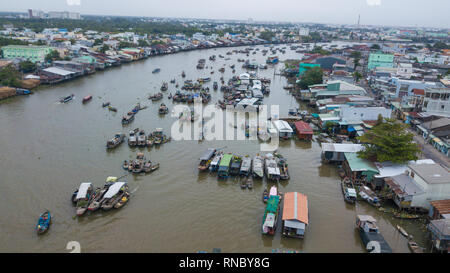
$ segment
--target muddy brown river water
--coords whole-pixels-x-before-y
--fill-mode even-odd
[[[16,98],[0,103],[0,194],[0,226],[0,252],[69,252],[65,245],[70,241],[79,241],[82,252],[195,252],[202,250],[210,252],[214,248],[221,248],[223,252],[269,252],[278,248],[308,252],[366,252],[355,229],[355,215],[360,214],[371,214],[377,219],[381,232],[395,252],[409,252],[406,239],[394,228],[399,223],[421,246],[425,244],[424,226],[416,221],[395,219],[362,202],[355,205],[346,204],[341,193],[336,166],[322,163],[320,157],[320,145],[315,141],[308,143],[292,140],[280,142],[279,152],[288,160],[291,179],[278,185],[281,192],[297,191],[308,195],[309,223],[304,240],[282,238],[279,229],[274,237],[261,236],[261,222],[265,206],[261,200],[261,192],[272,184],[265,181],[255,181],[253,190],[242,190],[237,180],[230,178],[224,182],[218,182],[217,176],[197,171],[198,159],[208,147],[226,147],[224,151],[253,156],[260,151],[258,141],[172,141],[157,148],[131,149],[126,143],[107,153],[105,142],[117,132],[127,133],[131,129],[138,127],[150,131],[161,126],[168,135],[175,119],[168,115],[162,117],[157,114],[160,103],[164,102],[172,110],[172,101],[167,99],[168,93],[175,93],[175,86],[171,83],[162,101],[153,102],[147,99],[148,94],[158,92],[162,82],[174,78],[182,85],[181,71],[186,71],[186,79],[195,80],[200,77],[211,77],[212,81],[206,84],[211,90],[213,104],[223,97],[221,91],[212,91],[212,84],[223,75],[226,81],[233,75],[228,65],[236,64],[236,75],[244,72],[237,58],[253,59],[263,64],[267,56],[262,56],[261,51],[248,57],[242,54],[225,55],[233,48],[223,48],[187,52],[155,57],[114,68],[54,86],[41,86],[32,96]],[[124,174],[121,165],[123,160],[134,158],[137,151],[143,151],[146,157],[161,164],[160,169],[148,175],[129,175],[122,179],[129,183],[132,195],[129,203],[121,209],[107,212],[100,211],[80,218],[74,217],[75,210],[70,201],[71,193],[84,181],[90,181],[96,186],[102,186],[107,176],[120,176]],[[281,116],[286,116],[289,108],[298,107],[307,111],[306,105],[301,105],[283,88],[287,79],[274,74],[274,69],[278,70],[285,64],[258,71],[260,76],[271,78],[271,94],[263,100],[268,105],[279,104]],[[34,229],[39,214],[46,209],[50,210],[54,218],[50,229],[44,236],[37,236]],[[150,107],[139,112],[131,126],[121,126],[121,116],[132,108],[137,102]],[[278,54],[281,60],[299,58],[299,54],[286,48],[286,54]],[[101,106],[106,100],[119,109],[117,113],[111,112]],[[59,98],[75,93],[74,100],[66,104],[58,103]],[[206,59],[207,70],[196,70],[196,64],[200,58]],[[213,63],[207,58],[214,54],[221,54],[230,60],[219,58]],[[82,105],[81,99],[88,94],[94,95],[91,102]],[[226,68],[224,75],[217,70],[225,64]],[[161,68],[161,73],[150,73],[156,68]],[[215,73],[211,75],[211,65]]]

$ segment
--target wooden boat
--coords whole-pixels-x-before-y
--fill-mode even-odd
[[[229,175],[229,170],[232,158],[233,158],[233,155],[231,154],[224,154],[221,160],[220,161],[218,171],[218,177],[221,178],[227,178]]]
[[[403,228],[398,225],[396,225],[397,230],[404,236],[408,238],[409,236],[409,235]]]
[[[108,107],[109,112],[110,111],[117,112],[117,108],[109,106]]]
[[[253,180],[252,176],[248,176],[246,180],[246,182],[248,189],[252,189],[253,187]]]
[[[216,172],[218,170],[219,166],[219,164],[223,155],[223,152],[218,152],[214,157],[211,162],[209,168],[210,171],[212,172]]]
[[[107,192],[109,188],[113,183],[106,183],[103,188],[102,188],[98,194],[97,193],[90,204],[89,203],[88,210],[91,211],[95,211],[99,209],[101,207],[102,203],[104,200],[103,198],[105,193]]]
[[[264,203],[268,203],[267,202],[269,198],[269,194],[267,190],[268,189],[264,189],[262,196],[262,199]]]
[[[83,215],[87,210],[89,205],[92,200],[94,191],[93,188],[92,183],[88,182],[84,182],[80,184],[76,198],[76,215],[79,216]]]
[[[247,187],[246,180],[245,179],[241,179],[240,181],[240,185],[241,189],[245,189]]]
[[[144,168],[144,163],[142,159],[135,159],[137,160],[133,160],[131,164],[131,171],[134,173],[139,173],[143,172]]]
[[[376,225],[376,221],[372,216],[368,215],[357,215],[356,222],[356,227],[359,233],[363,243],[367,250],[371,253],[391,253],[392,250],[384,238],[379,231],[378,226]],[[375,248],[374,242],[380,246]]]
[[[163,91],[167,91],[168,89],[168,84],[165,82],[164,82],[161,87],[160,90]]]
[[[270,153],[266,155],[265,160],[265,173],[267,177],[268,180],[279,182],[280,178],[280,170],[278,166],[277,158],[272,155]]]
[[[157,101],[162,99],[163,98],[163,94],[159,92],[160,93],[158,93],[154,95],[149,96],[149,99],[153,101]]]
[[[74,94],[72,94],[68,96],[61,99],[60,100],[61,103],[66,103],[72,100],[74,96]]]
[[[147,144],[145,132],[144,130],[140,130],[137,136],[137,145],[141,147],[145,147]]]
[[[248,176],[251,172],[252,158],[247,155],[242,159],[242,163],[240,168],[239,175],[244,176]]]
[[[128,171],[129,169],[129,164],[127,160],[124,160],[123,165],[123,169]]]
[[[280,172],[280,179],[283,180],[288,180],[290,178],[288,170],[288,165],[286,159],[280,156],[278,158],[278,164]]]
[[[216,90],[218,89],[218,84],[219,83],[215,82],[213,84],[213,89]]]
[[[127,115],[122,117],[122,124],[125,125],[131,123],[134,119],[134,114],[127,114]]]
[[[424,252],[422,248],[415,242],[410,240],[409,242],[408,240],[408,246],[410,250],[414,253],[422,253]]]
[[[237,175],[239,174],[242,162],[242,158],[238,156],[234,155],[231,162],[230,171],[230,175]]]
[[[150,161],[147,162],[151,164],[144,165],[144,171],[145,173],[149,173],[154,171],[158,169],[160,165],[159,163],[155,164],[152,165]]]
[[[129,198],[129,194],[130,193],[126,192],[124,194],[114,206],[115,209],[119,209],[120,208],[128,202]]]
[[[184,79],[186,75],[184,71],[183,71],[181,75]]]
[[[132,147],[137,145],[137,138],[136,133],[139,132],[139,128],[136,128],[136,129],[129,132],[128,143],[128,145]]]
[[[262,179],[264,175],[264,162],[262,157],[258,155],[256,155],[253,159],[252,171],[253,177],[257,178]]]
[[[274,235],[277,227],[277,223],[279,211],[280,196],[276,195],[272,196],[269,196],[263,218],[262,225],[262,234],[270,235]]]
[[[344,178],[346,179],[341,180],[341,188],[344,196],[344,200],[349,203],[353,204],[356,202],[357,196],[356,190],[355,190],[351,181],[349,178]]]
[[[113,139],[107,141],[106,147],[109,149],[115,148],[121,144],[124,140],[125,138],[125,134],[121,133],[117,133],[113,138]]]
[[[86,103],[92,99],[92,95],[90,95],[83,97],[82,102],[82,103]]]
[[[102,104],[102,107],[106,107],[110,105],[110,102],[106,102]]]
[[[110,186],[108,190],[104,195],[104,200],[102,203],[101,208],[104,210],[108,210],[112,209],[115,205],[117,203],[127,194],[129,196],[128,190],[128,186],[126,182],[116,182]]]
[[[49,228],[51,223],[51,215],[49,211],[45,211],[45,212],[41,214],[38,220],[37,224],[35,228],[37,232],[38,235],[45,233]]]
[[[169,111],[167,106],[163,103],[160,105],[158,112],[159,110],[159,114],[167,114],[168,112]]]
[[[157,68],[153,70],[152,73],[154,74],[160,72],[161,69],[159,68]]]
[[[200,164],[199,162],[198,168],[200,171],[204,171],[208,169],[213,158],[216,152],[216,149],[212,148],[208,148],[200,159]]]
[[[366,186],[361,186],[359,189],[359,195],[370,204],[376,207],[380,207],[381,205],[379,200],[375,193],[369,188]]]

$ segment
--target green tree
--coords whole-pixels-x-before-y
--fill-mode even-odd
[[[104,44],[99,50],[99,52],[104,53],[110,49],[110,47],[108,45]]]
[[[418,154],[421,152],[418,146],[413,140],[413,134],[408,132],[406,129],[407,125],[405,124],[396,122],[395,119],[385,119],[385,121],[380,124],[376,125],[369,131],[363,135],[357,138],[364,145],[365,149],[357,153],[359,157],[373,161],[383,162],[386,161],[391,161],[395,163],[403,163],[412,160],[418,160]]]
[[[28,60],[27,60],[19,63],[20,72],[21,71],[25,73],[33,72],[36,68],[36,64]]]
[[[323,82],[323,70],[319,67],[314,67],[309,69],[308,69],[301,78],[301,79],[299,83],[301,89],[307,89],[309,85],[320,84]]]
[[[380,50],[381,49],[379,45],[378,44],[374,44],[370,47],[372,51],[373,50]]]
[[[53,50],[52,51],[48,53],[45,57],[45,61],[47,62],[57,60],[61,60],[60,56],[58,52],[59,51]]]
[[[94,46],[99,45],[100,45],[104,42],[103,41],[102,39],[95,39],[94,44]]]
[[[20,79],[20,75],[19,71],[15,69],[13,65],[9,65],[0,70],[0,85],[8,86],[13,87],[20,87],[21,85]]]
[[[145,47],[149,46],[149,43],[145,40],[141,40],[143,39],[139,40],[138,41],[138,46],[141,47]]]
[[[267,41],[272,41],[272,38],[275,37],[275,33],[274,33],[270,31],[263,31],[265,32],[261,32],[259,38]]]
[[[357,71],[354,72],[354,77],[356,82],[360,82],[359,81],[363,76]]]

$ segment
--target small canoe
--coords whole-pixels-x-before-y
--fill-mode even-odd
[[[416,242],[412,241],[408,241],[408,246],[410,250],[414,253],[423,253],[423,250]]]
[[[408,237],[409,236],[407,232],[401,227],[398,225],[396,226],[399,231],[403,236]]]
[[[265,189],[262,195],[263,202],[265,203],[267,202],[269,198],[269,194],[267,190],[268,189]]]
[[[45,212],[41,214],[38,220],[38,222],[36,226],[36,230],[38,234],[42,234],[46,232],[49,228],[51,221],[51,215],[49,211],[45,211]]]
[[[241,189],[245,189],[247,187],[246,180],[245,179],[241,179],[240,184]]]
[[[102,104],[102,107],[106,107],[110,105],[110,102],[106,102]]]
[[[117,109],[114,107],[108,106],[108,108],[110,111],[117,112]]]
[[[253,187],[253,181],[252,176],[249,176],[247,179],[246,184],[247,182],[247,187],[248,189],[252,189]]]
[[[92,95],[90,95],[83,97],[82,102],[82,103],[86,103],[92,99]]]

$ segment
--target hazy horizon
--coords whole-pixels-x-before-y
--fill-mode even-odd
[[[417,0],[318,0],[312,1],[308,0],[280,0],[276,1],[264,0],[247,0],[241,1],[233,0],[223,1],[201,0],[153,0],[149,1],[141,0],[114,1],[102,0],[21,0],[8,3],[8,9],[4,12],[25,12],[29,9],[39,9],[45,12],[52,11],[65,11],[78,12],[85,15],[158,17],[169,18],[203,19],[226,20],[246,20],[250,18],[256,21],[289,22],[302,23],[339,24],[357,24],[359,15],[361,15],[360,25],[368,25],[414,27],[427,27],[450,28],[450,17],[447,13],[450,9],[450,0],[431,0],[427,1]]]

